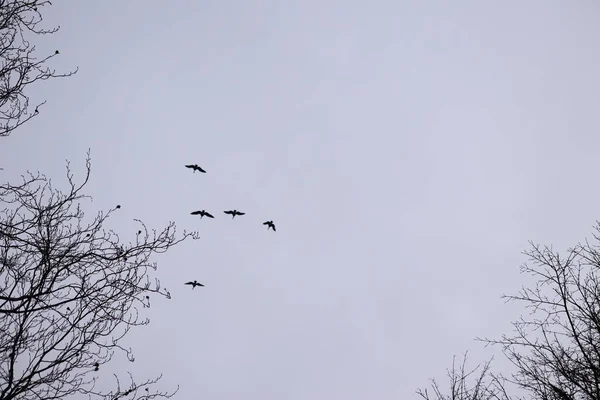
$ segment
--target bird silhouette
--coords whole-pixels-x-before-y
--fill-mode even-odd
[[[197,286],[205,287],[204,286],[204,285],[198,282],[196,281],[198,280],[193,280],[195,281],[191,281],[184,284],[187,285],[191,285],[193,290]]]
[[[275,226],[273,222],[274,221],[267,221],[263,223],[263,225],[267,225],[267,231],[270,228],[272,228],[275,232],[276,230]]]
[[[199,210],[201,211],[195,211],[190,214],[193,215],[200,215],[201,218],[205,216],[210,218],[214,218],[214,216],[204,210]]]
[[[237,215],[245,215],[245,213],[234,209],[235,210],[224,211],[225,215],[226,214],[232,215],[232,219]]]
[[[185,165],[186,169],[187,168],[193,169],[193,172],[199,171],[203,173],[206,173],[206,171],[196,164],[191,164],[189,165]]]

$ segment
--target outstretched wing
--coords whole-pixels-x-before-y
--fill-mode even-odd
[[[267,222],[263,222],[263,225],[270,225],[270,223],[268,220]]]
[[[225,214],[229,214],[230,215],[234,214],[233,211],[224,211]]]
[[[210,218],[214,218],[214,216],[209,213],[205,213],[204,215]]]
[[[276,231],[275,225],[273,224],[271,224],[272,229],[275,231]]]
[[[186,168],[193,168],[196,166],[194,165],[185,165]]]
[[[202,168],[198,166],[197,165],[196,169],[201,172],[206,173],[206,171]]]
[[[186,285],[194,285],[194,282],[188,282],[186,283],[184,284]]]
[[[200,211],[195,211],[190,213],[192,214],[190,215],[198,215],[203,213]]]
[[[245,213],[243,212],[239,212],[236,214],[241,215],[245,215]]]

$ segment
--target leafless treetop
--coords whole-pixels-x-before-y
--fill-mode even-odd
[[[92,218],[86,218],[81,203],[89,197],[81,193],[90,176],[90,165],[88,157],[86,176],[82,184],[75,184],[72,173],[67,165],[68,191],[62,192],[53,188],[49,179],[42,174],[27,174],[19,185],[4,184],[0,186],[0,202],[6,206],[0,213],[0,400],[27,399],[61,399],[81,394],[100,399],[168,397],[172,394],[150,390],[156,379],[138,383],[132,377],[126,386],[117,381],[117,387],[109,392],[102,392],[94,387],[98,373],[117,351],[123,352],[133,361],[132,350],[120,346],[120,341],[132,327],[149,323],[139,316],[140,310],[150,306],[151,295],[170,298],[170,294],[150,273],[158,267],[150,261],[152,254],[164,252],[186,238],[198,239],[197,234],[184,232],[181,238],[176,238],[175,225],[171,223],[161,231],[150,230],[139,220],[139,228],[127,235],[133,240],[124,243],[116,233],[105,228],[108,219],[122,212],[116,205],[106,213],[100,212]]]
[[[29,102],[27,86],[37,81],[53,78],[72,76],[77,70],[66,73],[58,73],[47,66],[50,59],[60,54],[58,50],[53,50],[49,54],[38,56],[36,52],[36,47],[30,41],[33,37],[41,35],[49,35],[57,32],[60,27],[48,28],[43,27],[42,8],[52,4],[47,0],[0,0],[0,136],[8,136],[14,130],[37,115],[45,101],[39,103],[32,107]]]
[[[458,367],[456,364],[456,357],[453,358],[452,368],[446,371],[449,379],[449,387],[441,387],[435,379],[431,379],[431,394],[427,388],[417,390],[417,394],[421,396],[424,400],[506,400],[517,399],[508,395],[505,386],[504,381],[500,378],[492,374],[490,370],[491,360],[487,361],[483,365],[479,365],[469,370],[466,365],[468,360],[467,353],[464,353],[463,361]]]

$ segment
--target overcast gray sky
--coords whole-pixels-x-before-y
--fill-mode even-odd
[[[115,1],[60,1],[46,10],[46,22],[61,25],[61,32],[38,43],[39,50],[61,50],[54,65],[65,70],[79,65],[81,71],[72,78],[41,83],[31,92],[33,100],[49,100],[39,117],[1,141],[2,179],[15,179],[27,169],[40,170],[62,185],[66,158],[81,179],[86,149],[91,148],[93,171],[87,193],[95,197],[87,212],[122,204],[122,211],[112,222],[127,240],[134,239],[133,217],[159,228],[174,219],[181,229],[197,229],[203,239],[182,245],[160,259],[159,277],[174,296],[170,301],[156,299],[148,315],[153,322],[128,337],[138,359],[131,365],[117,360],[109,366],[116,373],[128,368],[140,378],[164,372],[163,390],[182,384],[178,399],[415,399],[414,391],[451,366],[452,356],[471,348],[474,363],[489,355],[473,338],[507,332],[519,307],[505,305],[499,295],[517,291],[523,279],[518,272],[529,239],[563,249],[590,235],[599,213],[598,169],[600,85],[600,6],[594,1],[533,0],[514,2],[455,1],[451,2],[315,0],[261,1]],[[188,213],[203,208],[216,215],[215,220],[199,220]],[[234,207],[247,213],[234,221],[221,212]],[[197,162],[209,173],[193,174],[182,165]],[[193,291],[182,283],[196,278],[207,286]],[[267,231],[261,223],[271,218],[278,232]]]

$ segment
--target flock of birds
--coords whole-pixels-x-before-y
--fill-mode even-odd
[[[192,211],[190,215],[199,215],[202,220],[203,217],[214,218],[214,216],[205,210]],[[231,215],[233,220],[237,216],[245,215],[245,213],[235,209],[231,210],[224,211],[225,214]],[[185,165],[186,168],[192,169],[194,173],[198,171],[202,173],[206,173],[206,171],[202,168],[196,164],[191,164],[189,165]],[[267,225],[267,230],[271,229],[274,231],[276,231],[275,225],[272,220],[263,222],[263,225]],[[196,280],[188,282],[184,285],[191,285],[193,290],[197,286],[205,286]]]

